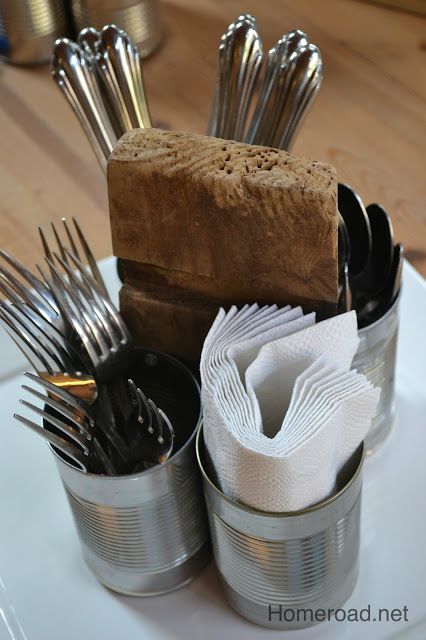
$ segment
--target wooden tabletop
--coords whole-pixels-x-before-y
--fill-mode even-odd
[[[168,32],[163,48],[144,64],[144,78],[155,126],[204,133],[207,127],[214,80],[217,48],[220,36],[230,22],[243,11],[256,16],[265,49],[273,45],[280,35],[294,28],[305,30],[310,40],[321,48],[324,59],[324,80],[322,89],[296,141],[293,153],[331,162],[337,169],[339,180],[351,184],[367,204],[374,201],[381,203],[393,217],[396,240],[405,244],[407,258],[426,276],[425,154],[426,146],[426,85],[424,72],[426,53],[426,21],[423,17],[353,0],[206,0],[164,0],[164,13]],[[77,215],[98,257],[111,254],[106,186],[106,180],[74,115],[50,77],[47,66],[31,69],[1,65],[0,70],[0,126],[1,130],[0,183],[0,245],[30,266],[40,257],[36,228],[62,216]]]

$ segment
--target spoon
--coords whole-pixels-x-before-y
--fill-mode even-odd
[[[370,225],[372,237],[372,251],[369,263],[358,284],[359,290],[363,293],[378,295],[383,290],[387,283],[392,266],[394,249],[394,237],[391,219],[383,208],[377,204],[372,204],[367,207],[367,213]]]
[[[107,160],[115,145],[117,137],[108,117],[108,112],[103,102],[90,57],[86,55],[85,51],[76,44],[65,37],[56,41],[51,60],[51,75],[61,90],[77,116],[94,150],[99,162],[105,171]]]
[[[363,203],[359,196],[346,184],[338,183],[338,209],[344,220],[348,232],[351,250],[349,269],[352,278],[356,277],[364,271],[370,259],[372,248],[372,239],[369,219]]]
[[[217,80],[209,126],[209,135],[230,139],[242,140],[249,107],[251,103],[263,56],[262,44],[256,29],[255,19],[250,14],[244,14],[239,16],[235,22],[230,24],[227,31],[223,34],[219,48]]]
[[[390,273],[387,284],[381,292],[379,297],[371,300],[358,310],[358,325],[360,329],[371,324],[372,324],[384,315],[390,308],[395,301],[399,293],[401,285],[403,264],[403,245],[397,244],[394,249],[392,264]]]
[[[296,50],[289,58],[282,101],[282,106],[279,112],[279,118],[273,140],[271,145],[277,148],[289,150],[298,131],[321,86],[322,80],[322,57],[318,48],[314,44],[309,44]]]
[[[299,30],[294,30],[282,36],[277,42],[275,46],[271,48],[268,54],[268,59],[261,86],[259,92],[256,105],[249,128],[247,136],[247,142],[251,144],[259,144],[271,146],[274,129],[273,122],[276,120],[278,107],[277,103],[280,83],[280,77],[285,69],[289,59],[293,53],[302,47],[308,45],[308,40],[306,34]]]

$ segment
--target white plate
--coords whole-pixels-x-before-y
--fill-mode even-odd
[[[424,640],[426,636],[426,503],[425,498],[426,476],[426,284],[410,265],[406,265],[401,311],[401,321],[397,373],[397,421],[388,441],[366,462],[363,501],[361,567],[357,588],[345,608],[363,608],[370,604],[373,617],[382,608],[393,609],[407,607],[408,622],[329,622],[304,630],[289,633],[265,630],[248,623],[232,611],[223,599],[212,563],[191,585],[171,594],[150,598],[132,598],[117,595],[100,586],[83,563],[72,519],[52,456],[42,440],[14,421],[12,415],[17,409],[21,378],[15,372],[24,368],[16,350],[10,348],[6,334],[0,333],[1,362],[0,371],[1,414],[0,463],[0,640],[164,640],[168,639],[243,640],[284,638],[326,640],[405,638]],[[101,266],[111,290],[118,291],[114,259],[107,259]]]

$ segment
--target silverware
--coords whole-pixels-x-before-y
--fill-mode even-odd
[[[101,166],[105,171],[108,159],[117,141],[117,136],[111,123],[108,112],[101,95],[96,75],[90,58],[77,44],[66,38],[62,38],[56,41],[51,60],[51,74],[78,118],[89,140]]]
[[[33,368],[38,371],[46,371],[50,374],[54,374],[57,370],[75,373],[75,367],[78,360],[77,354],[71,355],[66,348],[70,346],[55,329],[53,325],[49,323],[23,303],[13,303],[8,300],[0,302],[0,320],[7,332],[26,357]]]
[[[135,456],[141,458],[132,469],[132,473],[136,473],[153,465],[162,464],[168,460],[173,450],[174,432],[173,426],[164,412],[156,406],[152,399],[147,399],[144,393],[136,385],[133,380],[129,378],[128,383],[131,396],[133,409],[126,428],[133,430],[133,443],[132,450]]]
[[[308,44],[308,40],[306,34],[299,30],[294,30],[282,36],[275,45],[268,53],[268,57],[261,86],[260,86],[256,105],[247,136],[247,141],[251,144],[269,144],[272,139],[271,132],[274,126],[273,123],[278,115],[277,95],[278,81],[283,68],[287,63],[290,56],[298,49]]]
[[[364,271],[370,259],[372,248],[372,241],[370,223],[365,207],[360,197],[346,184],[338,183],[338,209],[345,223],[349,235],[351,251],[349,266],[351,278],[358,276]]]
[[[289,58],[287,77],[285,84],[286,89],[284,101],[272,146],[283,149],[290,150],[299,129],[319,91],[322,81],[322,58],[320,50],[314,44],[310,44],[297,50]]]
[[[392,306],[398,296],[401,287],[402,273],[404,257],[403,246],[397,243],[394,248],[392,264],[387,283],[383,290],[375,297],[370,298],[364,301],[363,305],[357,310],[359,328],[363,328],[373,324],[381,318]]]
[[[102,289],[77,258],[66,249],[65,254],[77,272],[73,271],[72,267],[56,253],[52,253],[55,261],[45,258],[50,269],[51,279],[47,281],[58,305],[63,315],[71,325],[81,341],[84,353],[84,360],[88,366],[86,370],[93,373],[97,382],[105,382],[110,379],[118,376],[119,372],[125,364],[132,342],[130,335],[124,322],[112,303],[104,294]]]
[[[338,183],[338,203],[339,215],[343,220],[339,226],[339,270],[340,292],[338,307],[340,312],[349,309],[347,302],[350,295],[352,308],[357,311],[358,325],[360,329],[370,326],[386,314],[397,298],[401,283],[403,260],[403,245],[394,245],[394,238],[391,220],[385,210],[378,204],[371,204],[366,209],[361,199],[348,185]],[[341,265],[347,260],[350,272],[342,271]]]
[[[123,128],[121,134],[134,128],[151,128],[151,122],[148,110],[144,89],[138,49],[126,33],[114,25],[108,25],[101,30],[97,50],[98,54],[95,58],[100,72],[111,89],[111,94],[115,99],[113,105],[117,118],[121,120]]]
[[[255,29],[256,23],[252,16],[244,14],[229,26],[220,43],[216,86],[208,131],[210,135],[278,148],[289,149],[322,83],[322,58],[319,49],[308,41],[306,34],[298,29],[283,35],[269,53],[251,122],[247,123],[248,116],[256,87],[263,56],[261,40]]]
[[[19,403],[33,412],[54,427],[60,433],[55,433],[34,423],[26,418],[17,414],[13,416],[40,435],[44,437],[79,464],[83,471],[87,471],[89,464],[89,444],[93,436],[94,421],[87,413],[80,403],[76,404],[73,398],[61,390],[54,389],[54,396],[48,396],[26,385],[22,385],[22,389],[43,402],[43,406],[53,408],[53,413],[47,413],[47,411],[21,398]],[[33,374],[25,373],[29,379],[46,388],[45,381]],[[52,390],[49,384],[46,389]],[[67,401],[63,402],[64,396]]]
[[[72,375],[66,372],[56,372],[52,374],[45,371],[39,371],[38,374],[45,382],[53,385],[57,388],[62,389],[78,399],[83,401],[90,406],[98,399],[98,389],[95,379],[91,376],[78,372],[74,375]]]
[[[116,474],[116,470],[109,457],[105,452],[96,434],[94,417],[88,412],[87,405],[64,390],[31,373],[26,373],[25,376],[37,384],[42,386],[49,394],[42,393],[27,385],[22,385],[22,389],[43,403],[43,409],[21,398],[20,404],[42,418],[43,428],[23,416],[15,414],[15,418],[46,439],[77,463],[83,472],[91,471],[104,472],[112,475]]]
[[[230,139],[242,140],[247,116],[252,99],[263,56],[262,44],[256,29],[255,19],[250,14],[243,14],[238,17],[235,22],[231,23],[220,41],[216,85],[209,127],[209,135]]]
[[[69,441],[62,437],[44,428],[25,417],[18,414],[14,414],[14,418],[19,421],[39,435],[74,461],[79,469],[84,472],[88,472],[88,456],[79,448],[69,443]],[[46,419],[49,419],[49,414],[46,414]]]
[[[394,249],[394,238],[392,224],[390,218],[384,209],[379,204],[371,204],[366,209],[370,226],[372,238],[372,248],[370,260],[358,283],[358,287],[364,294],[368,294],[376,296],[384,289],[388,281],[392,266]]]
[[[64,38],[56,42],[51,60],[51,74],[79,119],[103,169],[106,170],[107,161],[119,137],[129,130],[140,127],[144,128],[152,126],[143,84],[139,50],[126,32],[113,25],[107,25],[100,32],[90,26],[79,33],[77,43]]]
[[[350,285],[349,276],[349,268],[347,262],[345,262],[343,268],[342,272],[340,275],[339,294],[338,309],[339,313],[344,313],[350,311],[352,308],[352,293]]]
[[[68,258],[67,251],[69,252],[83,264],[83,259],[85,259],[84,266],[89,268],[91,274],[102,290],[105,297],[110,299],[106,286],[101,274],[95,258],[83,233],[76,219],[73,216],[72,221],[74,229],[70,229],[68,224],[66,218],[62,218],[63,230],[69,245],[68,248],[61,238],[61,235],[52,221],[51,228],[56,246],[63,260],[68,263]],[[38,227],[40,237],[42,244],[45,257],[51,261],[54,261],[53,254],[54,250],[49,243],[47,237],[42,227]],[[80,257],[82,252],[84,258]]]
[[[270,51],[268,57],[268,63],[258,101],[249,130],[247,141],[252,144],[260,144],[289,150],[300,126],[321,86],[323,74],[322,69],[322,58],[319,50],[314,44],[308,44],[306,34],[297,30],[282,37]]]

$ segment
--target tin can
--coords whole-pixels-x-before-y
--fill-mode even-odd
[[[127,32],[138,47],[142,57],[146,57],[155,51],[161,44],[164,34],[160,0],[71,0],[71,7],[77,31],[90,26],[100,29],[107,24],[113,24]]]
[[[231,607],[248,620],[265,627],[290,630],[313,625],[325,619],[322,612],[341,607],[353,591],[357,580],[360,537],[360,518],[363,454],[363,444],[354,454],[339,478],[340,490],[333,496],[308,508],[296,512],[282,513],[261,512],[234,501],[224,495],[216,484],[200,430],[197,439],[197,456],[202,475],[214,555],[225,596]]]
[[[50,58],[54,43],[57,38],[68,35],[68,27],[66,9],[64,0],[3,0],[0,7],[0,45],[1,55],[9,62],[16,64],[38,64],[47,62]]]
[[[201,422],[201,407],[199,386],[191,372],[176,359],[156,351],[136,348],[137,356],[135,369],[131,374],[136,383],[164,410],[173,422],[179,443],[177,450],[166,463],[133,475],[111,477],[82,472],[67,461],[58,451],[54,451],[58,468],[75,521],[85,561],[99,581],[113,590],[130,595],[154,595],[168,592],[184,585],[197,575],[210,558],[207,524],[201,482],[195,455],[195,434]]]
[[[392,427],[395,416],[395,399],[394,395],[395,367],[399,322],[399,311],[400,293],[391,307],[382,317],[372,324],[359,330],[360,343],[352,364],[352,368],[365,375],[372,384],[381,387],[381,394],[376,413],[365,441],[366,451],[370,453],[386,438]]]

